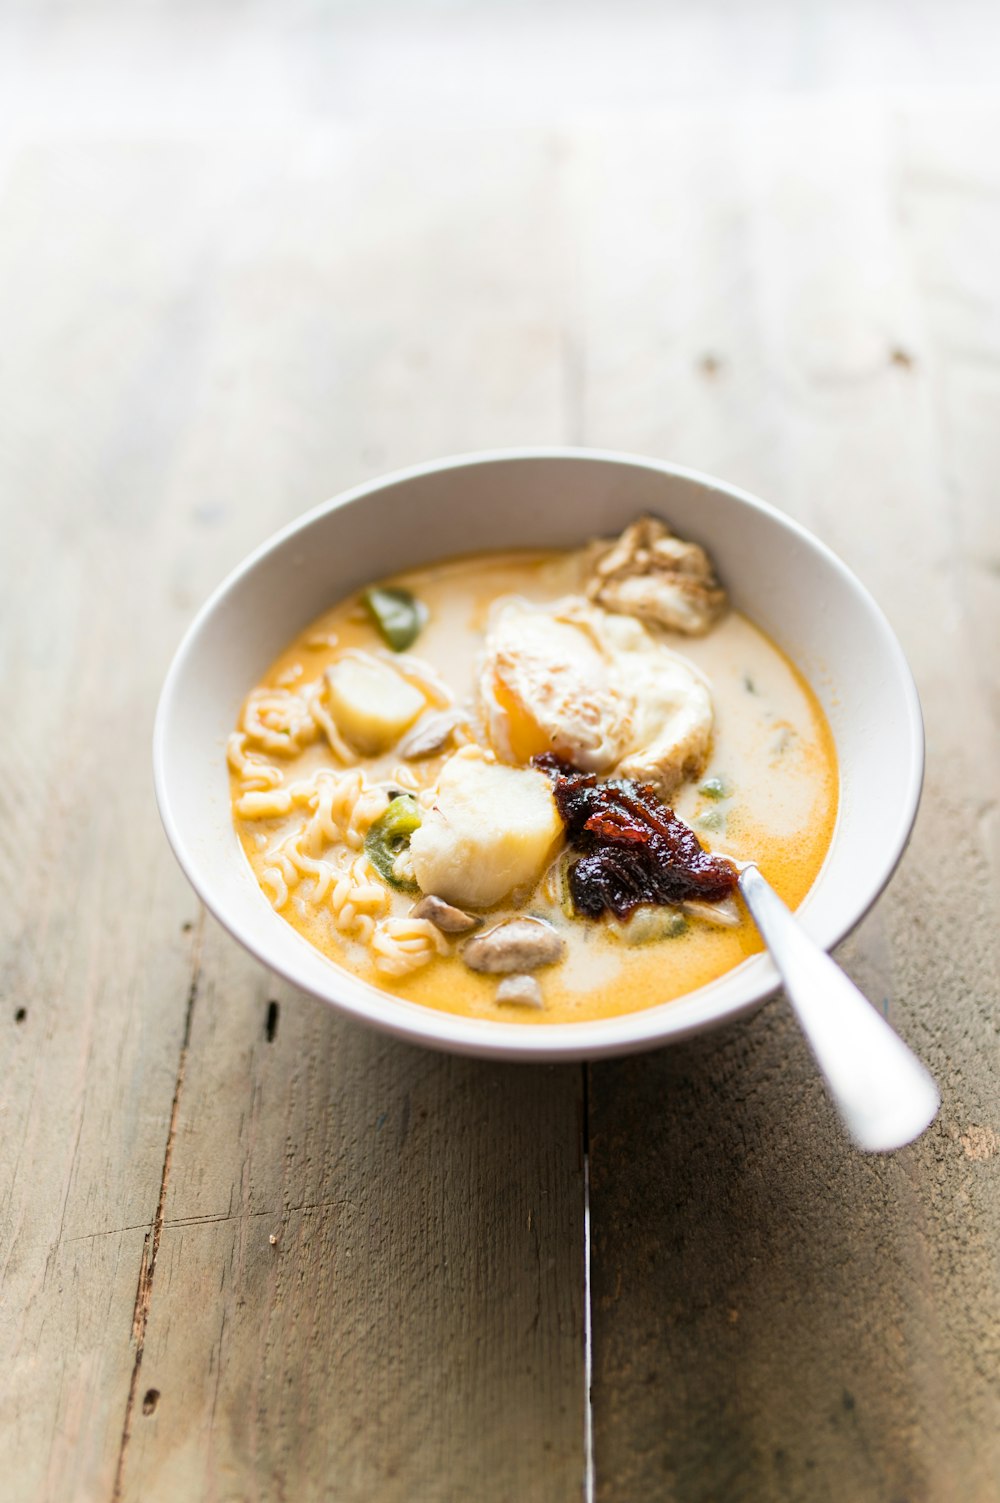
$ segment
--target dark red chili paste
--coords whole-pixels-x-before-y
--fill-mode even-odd
[[[738,875],[730,861],[705,851],[694,832],[659,798],[652,786],[621,778],[600,782],[594,774],[582,773],[549,752],[534,759],[534,764],[551,778],[555,800],[572,846],[582,854],[568,869],[570,894],[577,913],[597,918],[607,909],[623,920],[640,904],[676,905],[687,900],[718,901],[733,893]]]

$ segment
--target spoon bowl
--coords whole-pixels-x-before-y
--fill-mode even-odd
[[[911,1142],[932,1122],[941,1101],[932,1076],[832,958],[816,945],[753,863],[745,863],[737,880],[740,892],[780,974],[786,994],[846,1128],[856,1145],[867,1151],[890,1151]]]

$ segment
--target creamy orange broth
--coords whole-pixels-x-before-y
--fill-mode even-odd
[[[698,783],[681,787],[672,804],[710,850],[754,861],[791,907],[799,905],[817,876],[830,843],[837,811],[838,779],[834,743],[817,699],[792,662],[747,618],[731,611],[705,637],[668,636],[669,645],[705,675],[712,685],[716,724],[709,763]],[[433,959],[410,975],[385,978],[374,966],[367,946],[339,935],[325,906],[311,906],[292,895],[278,911],[325,956],[387,992],[436,1009],[533,1026],[606,1017],[662,1003],[711,981],[762,948],[756,931],[745,913],[738,928],[718,928],[692,918],[681,935],[632,948],[613,937],[616,920],[568,919],[544,891],[544,882],[521,910],[553,922],[568,943],[567,959],[537,973],[546,1004],[542,1010],[496,1003],[497,977],[472,973],[454,953]],[[582,589],[581,554],[505,553],[455,559],[395,577],[386,583],[404,586],[428,606],[429,620],[408,654],[431,667],[462,700],[473,698],[476,663],[491,602],[509,593],[542,603]],[[301,686],[318,679],[344,648],[383,649],[381,639],[356,595],[319,617],[271,666],[260,684]],[[259,880],[273,850],[300,814],[251,822],[234,816],[237,834]],[[323,737],[289,760],[272,758],[287,783],[337,763]],[[360,762],[373,777],[395,781],[401,758],[396,751]],[[447,753],[411,765],[422,786],[434,783]],[[714,801],[698,791],[702,781],[720,777],[732,796]],[[415,901],[414,895],[392,892],[389,912],[404,915]],[[231,775],[234,806],[244,785]],[[502,902],[495,917],[514,911]]]

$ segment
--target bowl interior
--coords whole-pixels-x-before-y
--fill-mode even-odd
[[[736,606],[769,633],[809,678],[828,716],[837,746],[841,779],[840,813],[829,857],[799,914],[817,941],[830,948],[860,919],[890,877],[913,824],[922,775],[922,732],[916,691],[898,643],[879,609],[848,569],[824,546],[772,508],[723,484],[658,463],[583,451],[535,451],[443,462],[360,488],[305,516],[256,552],[221,586],[196,619],[171,666],[158,711],[154,753],[157,795],[168,836],[190,881],[217,918],[258,958],[289,981],[370,1023],[438,1047],[526,1058],[581,1057],[639,1048],[696,1032],[753,1007],[776,988],[777,977],[767,957],[756,956],[717,981],[670,1003],[610,1020],[529,1028],[458,1017],[391,998],[328,962],[272,911],[242,855],[231,822],[224,746],[247,692],[290,638],[337,600],[375,578],[446,556],[491,548],[577,546],[593,535],[615,533],[642,511],[655,511],[709,550]]]

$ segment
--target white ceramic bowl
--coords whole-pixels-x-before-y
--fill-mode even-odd
[[[678,533],[701,542],[714,558],[735,605],[764,629],[799,664],[819,696],[835,736],[841,775],[840,813],[828,859],[799,913],[809,932],[829,949],[859,921],[887,883],[903,851],[915,817],[922,779],[923,735],[917,692],[897,639],[869,593],[827,548],[794,522],[748,494],[699,474],[654,461],[600,451],[531,449],[460,457],[414,468],[356,488],[310,512],[261,546],[219,587],[192,624],[170,668],[160,700],[154,736],[155,789],[167,836],[197,894],[234,937],[271,970],[351,1016],[411,1040],[458,1052],[526,1059],[582,1058],[634,1051],[690,1035],[751,1010],[776,989],[778,978],[766,955],[754,956],[711,984],[659,1006],[606,1020],[532,1027],[456,1016],[390,997],[326,960],[271,909],[239,847],[231,819],[224,745],[246,694],[288,641],[330,605],[374,579],[449,555],[514,546],[572,548],[595,535],[615,533],[642,511],[661,513]]]

